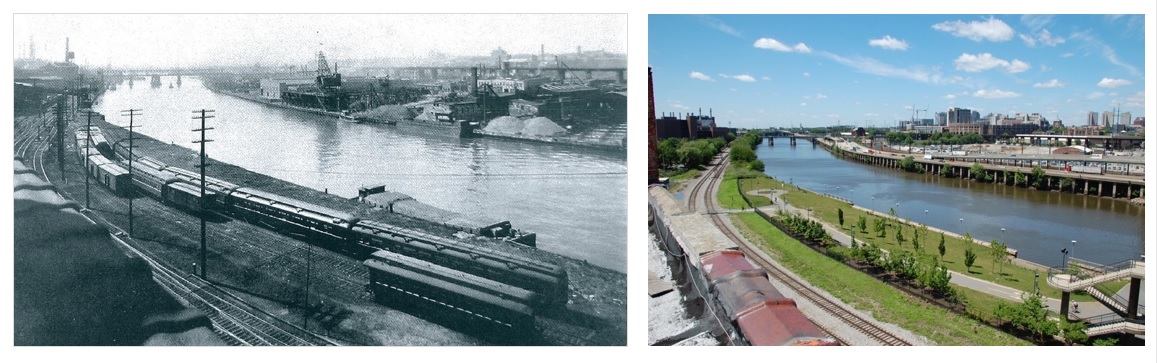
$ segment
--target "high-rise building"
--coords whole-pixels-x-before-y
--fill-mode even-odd
[[[1128,125],[1132,124],[1132,117],[1131,112],[1122,112],[1121,111],[1120,116],[1118,123],[1121,125]]]
[[[937,112],[935,115],[935,125],[945,126],[947,123],[947,112]]]
[[[947,111],[947,124],[962,123],[972,123],[979,118],[979,113],[968,109],[952,107]]]
[[[1097,113],[1094,111],[1090,111],[1088,114],[1087,125],[1090,126],[1095,126],[1097,123]]]
[[[1102,122],[1102,126],[1110,126],[1113,118],[1113,112],[1111,111],[1103,111],[1101,115]]]

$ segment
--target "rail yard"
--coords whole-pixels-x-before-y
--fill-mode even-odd
[[[51,113],[17,119],[16,157],[26,159],[59,187],[63,195],[88,204],[87,213],[108,224],[130,246],[162,269],[157,278],[183,288],[193,305],[221,313],[211,316],[223,341],[243,345],[363,344],[377,345],[516,344],[614,345],[625,339],[625,283],[621,274],[567,258],[497,240],[474,238],[469,242],[450,237],[459,230],[403,216],[376,211],[366,205],[280,181],[225,164],[214,163],[204,204],[199,198],[198,174],[178,166],[193,165],[196,156],[183,149],[135,135],[133,178],[127,176],[127,148],[121,146],[128,133],[94,116],[91,128],[76,120],[63,128],[66,138],[63,174],[52,142],[57,133]],[[413,277],[388,286],[393,290],[382,291],[381,269],[371,263],[384,259],[368,255],[374,250],[389,250],[413,256],[409,264],[433,264],[418,257],[452,267],[440,278]],[[197,267],[197,217],[203,213],[210,221],[207,263]],[[135,194],[133,224],[130,234],[127,195]],[[201,267],[208,271],[205,280],[193,276]],[[426,280],[436,280],[449,288],[435,289]],[[86,173],[91,178],[86,199]],[[499,291],[522,291],[513,296]]]

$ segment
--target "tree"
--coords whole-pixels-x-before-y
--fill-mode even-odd
[[[740,143],[736,143],[732,146],[730,155],[731,161],[736,162],[750,162],[756,160],[756,156],[752,148],[748,145]]]
[[[946,252],[945,237],[944,233],[942,232],[940,236],[940,242],[938,247],[938,251],[941,258],[942,261]]]
[[[879,218],[874,218],[874,229],[878,237],[882,237],[880,238],[886,237],[886,220]]]
[[[971,267],[973,266],[977,256],[973,251],[972,246],[970,245],[966,247],[964,263],[966,267],[968,272],[971,272]]]
[[[952,170],[951,166],[946,164],[942,166],[940,172],[940,176],[945,177],[953,177]]]
[[[992,260],[993,264],[990,269],[990,271],[995,268],[998,261],[1002,262],[1001,263],[1001,273],[1004,259],[1007,254],[1007,247],[1005,244],[1001,243],[994,239],[989,246],[989,253]]]
[[[901,169],[909,172],[916,171],[916,163],[913,156],[907,156],[900,160],[898,164]]]
[[[841,227],[843,226],[844,222],[844,213],[841,208],[838,208],[837,211],[838,221]]]
[[[761,160],[755,160],[749,163],[749,168],[752,170],[756,171],[761,172],[765,171],[765,165],[763,161]]]
[[[980,181],[985,181],[984,175],[985,175],[984,167],[978,163],[974,163],[970,169],[970,173],[973,179]]]
[[[1114,338],[1101,338],[1103,339],[1098,339],[1093,342],[1093,346],[1113,346],[1117,345],[1118,341],[1118,339]]]
[[[866,233],[867,229],[867,217],[861,214],[858,218],[857,223],[858,226],[861,232],[862,233]]]
[[[1083,343],[1088,340],[1087,327],[1084,321],[1069,322],[1067,319],[1061,319],[1060,328],[1062,337],[1067,345],[1072,345],[1075,343]]]
[[[1045,182],[1046,175],[1044,170],[1041,167],[1037,166],[1033,168],[1031,173],[1032,175],[1032,186],[1037,189],[1042,189],[1046,186]]]
[[[904,236],[902,228],[898,227],[896,233],[896,240],[900,248],[903,249],[906,239]]]
[[[1015,185],[1019,187],[1027,187],[1028,185],[1028,179],[1026,175],[1018,171],[1014,173],[1014,185]]]
[[[913,232],[912,243],[914,251],[918,254],[922,254],[921,248],[920,235],[921,233],[919,228],[913,228]]]

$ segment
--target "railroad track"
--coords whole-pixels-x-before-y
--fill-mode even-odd
[[[694,212],[698,210],[698,206],[701,199],[704,201],[704,208],[710,209],[707,201],[712,199],[710,191],[715,180],[725,169],[726,161],[729,155],[728,151],[721,154],[718,162],[701,176],[693,187],[688,203],[688,210]],[[702,187],[707,185],[707,196],[702,195],[705,191]]]
[[[153,272],[153,278],[167,291],[190,306],[196,308],[206,314],[212,323],[215,333],[226,343],[232,345],[272,345],[291,346],[314,345],[335,345],[336,343],[304,331],[295,331],[295,327],[287,323],[283,323],[287,328],[260,318],[251,311],[253,309],[238,303],[205,281],[189,277],[167,266],[145,252],[136,248],[116,235],[111,235],[112,239],[151,265]],[[45,170],[44,153],[52,142],[37,142],[36,138],[44,131],[38,124],[37,120],[27,119],[33,122],[27,123],[18,137],[15,154],[28,160],[30,165],[41,172],[46,181],[52,182]],[[101,216],[88,213],[81,213],[94,223],[108,226],[115,230],[120,229]],[[53,127],[48,138],[43,140],[51,140],[56,131]],[[102,221],[98,223],[94,218]]]
[[[755,262],[771,276],[799,294],[800,296],[816,305],[832,316],[838,318],[849,326],[877,340],[885,345],[894,346],[908,346],[912,344],[852,312],[836,302],[829,299],[793,276],[768,261],[764,255],[748,244],[746,240],[729,228],[721,215],[713,213],[709,215],[715,225],[744,252],[747,257]],[[710,191],[717,187],[720,180],[719,176],[728,164],[725,158],[721,161],[700,180],[693,190],[692,194],[693,198],[697,196],[701,197],[708,211],[717,209],[717,202]],[[706,185],[707,195],[699,196],[699,192]],[[828,331],[830,335],[846,344],[841,338]],[[691,206],[696,204],[697,200],[692,200]]]

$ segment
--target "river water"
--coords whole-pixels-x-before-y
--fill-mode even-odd
[[[1063,259],[1062,249],[1072,249],[1071,257],[1104,264],[1139,258],[1144,252],[1144,208],[1126,201],[973,182],[871,166],[834,157],[827,151],[802,139],[796,147],[788,146],[787,140],[779,140],[775,146],[761,145],[756,150],[757,157],[766,164],[766,173],[779,179],[819,193],[831,194],[850,200],[859,206],[887,213],[894,207],[899,217],[961,234],[968,232],[975,238],[987,241],[996,239],[1019,251],[1019,258],[1050,266],[1060,266]]]
[[[470,219],[489,222],[508,220],[518,229],[537,233],[539,248],[625,273],[626,269],[626,155],[561,145],[553,145],[486,138],[463,139],[437,131],[376,124],[356,124],[329,117],[277,108],[209,91],[197,78],[184,77],[182,86],[167,87],[176,77],[162,77],[163,88],[150,88],[147,80],[138,80],[131,89],[126,82],[104,95],[93,108],[113,124],[128,125],[128,118],[120,110],[141,109],[142,116],[135,117],[136,132],[192,149],[200,147],[190,142],[200,137],[190,130],[200,127],[192,110],[215,109],[207,126],[216,128],[207,132],[209,157],[307,187],[346,197],[355,197],[360,186],[386,185],[386,189],[404,193],[426,204],[465,215]]]

